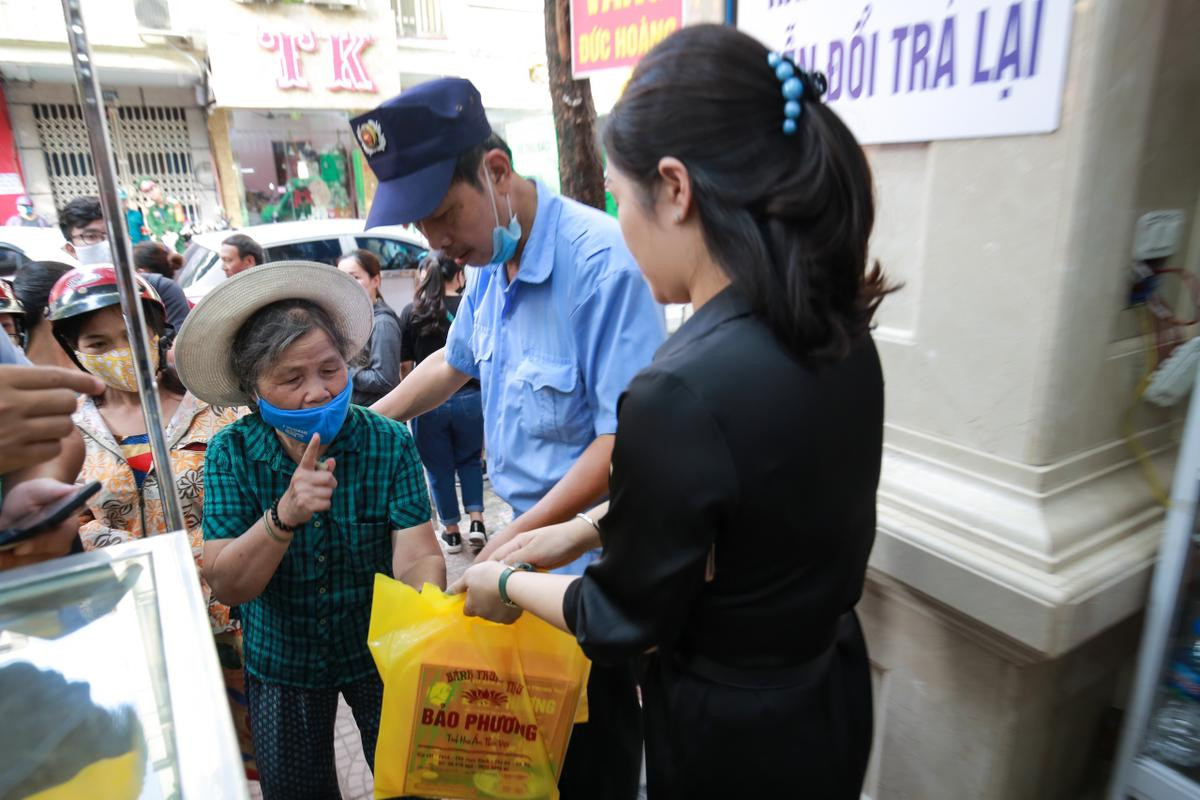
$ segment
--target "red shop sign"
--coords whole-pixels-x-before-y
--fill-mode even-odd
[[[682,26],[682,0],[571,0],[572,63],[574,77],[581,78],[600,70],[633,65],[657,43]]]

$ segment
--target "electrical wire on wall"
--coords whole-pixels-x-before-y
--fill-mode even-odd
[[[1123,429],[1126,441],[1139,463],[1152,494],[1157,502],[1165,506],[1169,505],[1169,496],[1159,476],[1156,468],[1149,454],[1138,438],[1135,427],[1135,418],[1158,363],[1156,335],[1153,328],[1152,313],[1143,305],[1137,309],[1139,320],[1143,331],[1145,367],[1123,419]]]
[[[1123,432],[1127,443],[1138,461],[1153,496],[1162,506],[1170,506],[1169,494],[1148,451],[1142,444],[1135,428],[1136,414],[1147,394],[1158,370],[1190,337],[1186,329],[1200,322],[1200,315],[1189,319],[1180,319],[1160,291],[1163,276],[1170,275],[1178,276],[1188,288],[1194,311],[1200,308],[1200,283],[1191,272],[1174,268],[1156,269],[1143,262],[1135,265],[1136,280],[1130,297],[1138,316],[1144,348],[1145,367],[1123,418]]]

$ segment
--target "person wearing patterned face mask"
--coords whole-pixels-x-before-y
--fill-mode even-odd
[[[50,293],[47,312],[55,338],[77,365],[100,379],[107,386],[100,397],[81,397],[73,420],[83,439],[85,454],[79,482],[99,481],[103,488],[90,501],[78,535],[87,551],[168,531],[157,470],[153,462],[114,270],[110,265],[68,271],[57,280]],[[188,393],[164,356],[175,332],[167,325],[165,307],[156,291],[139,275],[135,279],[152,343],[151,364],[154,369],[172,470],[197,568],[201,569],[205,455],[210,439],[244,413],[241,408],[212,406]],[[239,622],[231,619],[228,607],[213,600],[206,584],[200,580],[230,694],[231,708],[249,771],[254,768],[244,704],[233,698],[242,696],[241,633]]]

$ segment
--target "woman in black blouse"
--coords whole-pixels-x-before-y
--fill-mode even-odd
[[[467,612],[506,622],[517,613],[502,598],[576,635],[587,656],[599,661],[640,661],[650,799],[721,797],[858,798],[871,745],[871,693],[865,644],[855,614],[875,530],[875,499],[882,449],[883,379],[869,327],[876,305],[889,290],[878,268],[867,270],[867,244],[873,221],[871,178],[865,157],[849,130],[820,100],[824,78],[801,72],[751,38],[728,27],[695,26],[671,35],[639,63],[605,130],[610,180],[624,236],[660,303],[692,303],[696,312],[627,388],[619,409],[608,505],[582,518],[521,535],[495,553],[497,560],[471,567],[457,586],[468,593]],[[516,571],[504,562],[553,567],[600,541],[605,554],[579,578]]]

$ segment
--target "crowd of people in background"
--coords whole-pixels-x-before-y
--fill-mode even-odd
[[[7,517],[32,508],[31,500],[54,500],[73,485],[97,480],[102,489],[87,501],[74,534],[48,538],[0,556],[0,566],[15,566],[73,551],[89,551],[169,531],[144,418],[108,240],[108,231],[100,198],[93,196],[73,199],[58,212],[65,254],[80,265],[38,260],[21,266],[11,280],[0,280],[0,323],[12,348],[3,363],[28,363],[97,376],[104,389],[79,395],[65,428],[66,407],[54,417],[56,456],[27,471],[6,469]],[[227,528],[204,522],[206,502],[228,506],[210,446],[217,434],[251,412],[256,419],[262,411],[254,399],[214,406],[188,391],[174,369],[175,344],[193,308],[176,279],[185,259],[179,252],[130,230],[135,277],[151,344],[151,359],[173,475],[209,616],[247,775],[292,798],[288,774],[296,754],[288,743],[298,730],[320,730],[320,716],[337,708],[324,700],[341,692],[349,697],[370,759],[382,688],[356,626],[339,618],[344,608],[364,624],[374,572],[393,572],[393,554],[408,564],[411,542],[428,533],[424,556],[437,556],[416,578],[445,585],[445,566],[433,538],[424,528],[368,561],[340,559],[334,542],[324,544],[331,563],[346,571],[336,584],[354,584],[356,596],[338,596],[329,628],[346,634],[347,662],[335,664],[315,686],[308,670],[281,672],[277,663],[265,659],[261,639],[252,639],[246,655],[241,617],[253,618],[262,601],[250,598],[234,611],[214,595],[205,576],[214,575],[219,586],[237,585],[217,565],[234,562],[214,547],[204,568],[204,538]],[[344,353],[347,384],[355,406],[369,406],[392,390],[412,367],[413,338],[405,338],[400,317],[382,298],[379,260],[368,250],[348,253],[337,266],[356,281],[361,304],[341,294],[339,304],[275,308],[248,321],[237,352],[250,355],[239,362],[256,377],[271,367],[265,360],[288,358],[289,349],[262,348],[288,319],[308,312],[310,328],[352,310],[368,337],[355,352]],[[332,452],[347,471],[363,460],[376,472],[379,460],[403,454],[410,508],[371,510],[365,497],[351,518],[326,530],[349,541],[379,514],[422,524],[421,508],[427,508],[426,479],[406,428],[399,438],[394,423],[355,409],[349,423],[376,452],[346,447],[347,435]],[[266,262],[262,246],[244,234],[232,234],[222,242],[218,254],[224,274],[230,279]],[[465,503],[482,537],[482,428],[475,387],[474,470],[463,464]],[[453,499],[455,462],[446,479],[440,449],[431,443],[430,481],[437,481],[443,517],[457,541],[457,499]],[[433,291],[441,315],[456,307],[458,285],[444,293],[440,276]],[[316,737],[302,763],[321,763],[333,740]],[[288,636],[283,646],[303,653],[316,643]],[[211,335],[203,333],[191,349],[214,352]],[[305,603],[305,597],[286,593],[273,602]],[[19,390],[24,372],[3,375]],[[336,778],[327,770],[321,780],[336,793]],[[218,485],[217,498],[206,500],[206,486]],[[252,706],[258,709],[255,735],[249,723]],[[280,284],[285,290],[296,278],[290,271]],[[282,531],[291,519],[286,509],[278,522]],[[280,626],[266,619],[255,631]],[[261,397],[283,402],[270,388]],[[380,544],[364,538],[360,551]],[[247,454],[240,452],[232,459],[240,465]],[[463,268],[443,259],[456,274]],[[444,340],[448,322],[437,326]],[[286,569],[300,547],[279,568]],[[315,640],[328,631],[313,630]]]

